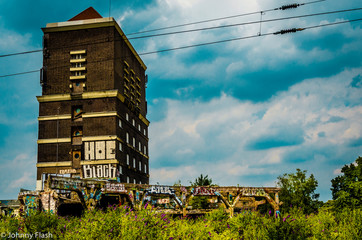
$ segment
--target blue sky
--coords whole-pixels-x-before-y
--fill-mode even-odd
[[[201,174],[208,174],[215,183],[222,185],[263,186],[274,186],[278,175],[294,172],[298,168],[313,173],[319,183],[318,191],[324,201],[331,199],[330,180],[338,175],[341,167],[354,161],[362,152],[362,40],[361,21],[327,27],[310,29],[292,34],[274,35],[143,56],[144,61],[148,68],[149,82],[147,90],[148,118],[151,122],[149,136],[151,183],[173,184],[180,179],[186,185]],[[35,189],[36,168],[38,104],[35,97],[41,94],[38,73],[0,78],[0,199],[16,198],[20,187]],[[195,0],[113,1],[111,5],[111,14],[126,33],[270,9],[295,2],[276,0],[237,1]],[[65,21],[92,5],[104,18],[109,16],[109,1],[103,1],[43,1],[0,1],[0,55],[42,48],[42,28],[47,23]],[[131,41],[137,51],[141,53],[227,39],[256,35],[259,31],[259,25],[246,25],[237,27],[135,40]],[[290,28],[311,26],[361,18],[361,11],[350,12],[267,23],[262,23],[262,33],[268,33]],[[306,5],[294,10],[266,12],[262,19],[269,19],[361,7],[360,1],[354,0],[346,1],[329,0]],[[0,75],[41,69],[42,61],[41,52],[23,55],[0,58]],[[247,16],[175,29],[181,30],[230,24],[259,20],[260,14]]]

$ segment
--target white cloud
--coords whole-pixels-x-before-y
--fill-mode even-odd
[[[329,181],[334,177],[336,164],[342,164],[355,159],[347,159],[344,153],[350,151],[360,153],[362,149],[358,147],[353,150],[348,145],[348,141],[362,137],[362,131],[360,121],[362,114],[361,105],[344,106],[345,101],[354,101],[356,92],[349,85],[353,77],[360,73],[362,69],[352,69],[328,78],[309,79],[293,86],[264,103],[252,103],[238,100],[226,94],[207,102],[167,100],[167,113],[165,118],[157,122],[153,122],[150,127],[150,160],[154,176],[152,181],[164,181],[170,182],[187,177],[194,179],[201,173],[208,174],[215,182],[230,185],[235,185],[245,181],[251,184],[265,185],[269,183],[279,175],[296,168],[307,169],[318,178],[318,174],[322,174],[320,187],[329,189]],[[256,151],[251,151],[245,147],[256,139],[256,144],[267,144],[266,148]],[[276,139],[264,138],[273,134],[282,140],[287,141],[285,146],[283,142],[269,143]],[[251,176],[266,175],[262,180],[257,181],[247,180]],[[344,158],[330,166],[326,166],[332,157],[334,161],[338,161],[340,157]],[[298,139],[294,145],[288,146],[288,142],[293,142],[294,137]],[[193,174],[184,172],[187,165],[189,171],[191,166]],[[324,166],[322,170],[318,170],[320,166]]]

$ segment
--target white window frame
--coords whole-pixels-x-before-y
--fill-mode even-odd
[[[129,116],[127,112],[126,115],[126,120],[129,121]]]
[[[127,131],[126,136],[126,143],[129,143],[129,133]]]
[[[129,155],[127,153],[126,158],[127,165],[129,165]]]
[[[136,169],[136,160],[137,159],[133,158],[133,168]]]

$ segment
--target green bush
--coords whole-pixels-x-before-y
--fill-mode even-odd
[[[48,213],[36,213],[24,218],[5,217],[0,220],[0,233],[20,233],[50,232],[55,239],[163,239],[167,240],[178,239],[267,239],[352,239],[360,239],[362,226],[362,209],[334,212],[328,209],[321,208],[319,212],[306,215],[298,208],[290,209],[289,213],[283,213],[279,218],[275,218],[271,212],[264,215],[254,211],[244,211],[231,218],[221,209],[216,210],[201,217],[195,219],[188,217],[174,217],[151,210],[135,211],[126,207],[113,207],[104,212],[99,210],[85,211],[82,217],[61,217]]]

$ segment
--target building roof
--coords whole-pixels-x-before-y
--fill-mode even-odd
[[[92,7],[90,7],[75,16],[72,18],[67,21],[70,21],[84,20],[98,18],[102,18],[102,16]]]

